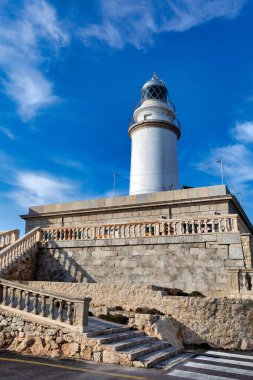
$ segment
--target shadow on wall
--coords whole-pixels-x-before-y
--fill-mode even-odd
[[[66,250],[58,246],[56,242],[53,241],[49,243],[43,243],[41,247],[40,245],[37,262],[37,266],[35,278],[36,281],[45,281],[68,282],[81,282],[94,283],[96,282],[73,258]]]

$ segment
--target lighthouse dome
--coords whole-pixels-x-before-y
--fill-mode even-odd
[[[168,91],[163,81],[161,79],[160,80],[156,74],[153,74],[152,78],[144,84],[141,90],[141,98],[142,102],[146,101],[147,100],[158,100],[163,102],[166,103],[168,102]]]

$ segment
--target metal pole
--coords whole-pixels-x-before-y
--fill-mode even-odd
[[[221,178],[222,186],[224,183],[224,175],[223,164],[223,160],[221,156],[220,160],[220,164]]]
[[[221,172],[221,182],[223,186],[224,183],[224,176],[223,163],[222,156],[220,160]]]

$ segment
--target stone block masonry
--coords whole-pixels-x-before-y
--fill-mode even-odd
[[[206,295],[223,295],[227,292],[228,280],[227,268],[241,269],[245,268],[244,255],[240,243],[240,232],[225,234],[197,235],[158,237],[92,240],[86,241],[55,241],[41,243],[37,258],[37,267],[36,280],[53,281],[101,283],[137,283],[152,284],[181,289],[187,292],[198,291]]]

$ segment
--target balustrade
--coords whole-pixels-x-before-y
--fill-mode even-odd
[[[194,234],[202,234],[226,232],[238,232],[237,215],[231,214],[229,215],[223,215],[208,217],[203,217],[184,219],[169,219],[165,221],[145,222],[146,221],[108,225],[77,227],[53,228],[42,228],[42,241],[59,240],[77,240],[100,239],[128,238],[135,237],[169,236],[187,235]]]
[[[50,322],[50,320],[57,324],[59,322],[67,325],[81,327],[88,325],[88,320],[89,304],[92,298],[86,298],[82,299],[78,298],[67,298],[61,295],[54,293],[32,289],[27,287],[27,286],[4,280],[0,280],[0,306],[21,311],[31,315],[31,317],[44,318]]]
[[[15,242],[19,237],[19,232],[21,232],[17,229],[13,230],[7,231],[0,231],[0,248],[2,248],[6,247],[11,244]]]
[[[0,273],[7,267],[17,260],[18,258],[23,256],[27,251],[37,246],[37,244],[41,239],[41,231],[39,227],[37,227],[25,235],[21,238],[17,240],[13,243],[0,251]]]

